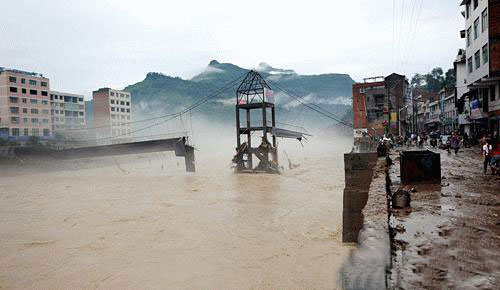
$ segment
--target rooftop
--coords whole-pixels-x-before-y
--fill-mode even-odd
[[[44,77],[41,73],[31,72],[24,71],[15,69],[11,69],[2,67],[0,67],[0,73],[3,72],[9,72],[21,74],[37,77]]]

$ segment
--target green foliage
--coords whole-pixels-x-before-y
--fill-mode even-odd
[[[133,97],[134,112],[145,113],[152,109],[162,112],[169,113],[194,103],[211,93],[215,92],[235,79],[245,74],[248,70],[229,63],[220,63],[214,60],[209,63],[206,70],[189,80],[185,80],[178,77],[172,77],[159,73],[152,72],[147,74],[145,80],[129,86],[125,90],[131,92]],[[333,99],[340,96],[351,97],[353,80],[346,74],[299,75],[290,70],[273,69],[281,73],[277,75],[264,71],[260,72],[265,79],[276,83],[280,86],[303,96],[311,94],[317,97]],[[220,94],[217,98],[220,101],[212,101],[200,107],[197,112],[217,118],[222,115],[224,120],[233,119],[234,106],[223,105],[221,101],[225,99],[235,98],[235,92],[239,83],[235,83],[233,87]],[[275,95],[279,91],[275,89]]]
[[[418,73],[411,79],[411,83],[412,87],[417,88],[424,88],[430,91],[435,92],[439,92],[442,88],[447,87],[454,86],[456,82],[455,75],[455,70],[451,67],[445,74],[442,68],[438,67],[433,69],[428,73],[423,75]]]

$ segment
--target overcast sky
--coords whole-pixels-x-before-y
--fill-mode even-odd
[[[51,79],[51,89],[84,94],[88,98],[93,90],[100,87],[122,88],[142,80],[147,72],[153,71],[188,78],[202,71],[211,59],[228,62],[249,68],[256,67],[259,62],[266,62],[275,67],[295,69],[300,74],[346,73],[358,81],[365,77],[388,74],[393,71],[411,76],[417,72],[424,73],[437,66],[451,68],[458,49],[464,46],[464,40],[459,38],[459,31],[465,26],[458,0],[354,0],[296,1],[254,0],[250,1],[228,0],[197,1],[191,0],[134,1],[130,0],[17,0],[0,2],[2,17],[0,28],[0,66],[39,72]]]

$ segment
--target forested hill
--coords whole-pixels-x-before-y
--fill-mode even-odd
[[[170,113],[190,105],[223,87],[235,79],[243,75],[248,70],[229,63],[220,63],[213,59],[203,72],[188,80],[152,72],[147,74],[145,80],[128,86],[124,89],[131,92],[133,97],[134,111],[142,114],[155,115],[165,113]],[[267,64],[261,63],[255,69],[261,73],[265,79],[275,83],[282,87],[307,98],[311,102],[319,104],[341,116],[350,109],[353,79],[348,75],[335,73],[314,75],[301,75],[290,69],[274,68]],[[238,84],[235,84],[232,88],[225,91],[206,104],[198,108],[197,112],[201,114],[209,114],[217,119],[225,120],[229,118],[233,118],[235,91]],[[276,101],[280,106],[280,111],[284,114],[294,113],[300,107],[287,96],[281,93],[275,88]]]

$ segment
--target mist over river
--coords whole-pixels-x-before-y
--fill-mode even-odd
[[[344,185],[343,153],[350,149],[352,141],[346,138],[313,136],[303,147],[297,140],[279,140],[279,158],[284,170],[281,175],[254,174],[234,174],[230,167],[235,145],[234,127],[198,130],[194,137],[197,173],[185,173],[183,158],[175,157],[173,152],[68,161],[38,165],[33,168],[1,166],[0,183],[0,288],[44,288],[109,288],[272,289],[308,288],[323,289],[337,288],[338,273],[351,248],[341,243],[342,205],[342,192]],[[298,166],[290,171],[286,155]]]

